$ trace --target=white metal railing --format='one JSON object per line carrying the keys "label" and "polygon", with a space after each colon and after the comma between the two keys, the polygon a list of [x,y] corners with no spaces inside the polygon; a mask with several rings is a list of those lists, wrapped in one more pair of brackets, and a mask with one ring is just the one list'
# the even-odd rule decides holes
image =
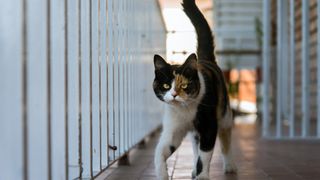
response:
{"label": "white metal railing", "polygon": [[[301,7],[297,6],[295,0],[287,1],[277,0],[277,14],[276,18],[277,34],[276,56],[276,60],[273,66],[277,69],[270,69],[272,62],[273,52],[270,44],[271,20],[271,2],[268,0],[263,0],[263,35],[263,80],[264,84],[263,93],[263,122],[262,124],[263,136],[269,138],[320,138],[320,53],[320,34],[319,30],[320,24],[320,0],[317,1],[317,20],[316,24],[318,28],[317,34],[316,47],[318,50],[316,56],[317,68],[316,82],[310,80],[310,62],[312,57],[310,55],[310,17],[310,5],[308,0],[302,0]],[[297,57],[297,50],[299,50],[296,45],[297,41],[296,37],[297,29],[295,25],[297,7],[301,12],[301,42],[299,45],[301,52],[300,57]],[[318,115],[315,120],[311,120],[310,113],[311,101],[315,101]],[[310,98],[311,86],[315,87],[317,82],[316,90],[317,100]],[[301,97],[297,97],[297,80],[301,79]],[[272,117],[270,111],[272,105],[270,99],[272,95],[276,96],[273,105],[275,116]],[[298,58],[301,62],[301,76],[297,70]],[[273,74],[276,70],[276,79],[270,79],[271,74]],[[270,86],[271,81],[276,81],[276,88]],[[301,112],[301,117],[296,115],[297,110]],[[300,103],[302,105],[297,108],[296,103]]]}
{"label": "white metal railing", "polygon": [[28,180],[90,178],[94,177],[146,136],[150,132],[159,126],[161,106],[154,96],[152,88],[153,68],[153,53],[165,55],[165,46],[166,34],[157,1],[142,0],[11,0],[2,2],[0,8],[0,160],[0,180],[21,179]]}

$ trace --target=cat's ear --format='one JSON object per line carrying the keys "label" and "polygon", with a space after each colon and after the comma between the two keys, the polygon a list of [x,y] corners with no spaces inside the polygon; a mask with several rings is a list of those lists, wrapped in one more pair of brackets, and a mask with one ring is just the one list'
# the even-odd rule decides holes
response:
{"label": "cat's ear", "polygon": [[156,54],[155,56],[154,54],[154,66],[156,70],[159,69],[166,67],[169,65],[161,56]]}
{"label": "cat's ear", "polygon": [[197,69],[197,58],[196,54],[192,53],[192,54],[188,56],[188,57],[184,63],[183,66],[187,66],[192,68]]}

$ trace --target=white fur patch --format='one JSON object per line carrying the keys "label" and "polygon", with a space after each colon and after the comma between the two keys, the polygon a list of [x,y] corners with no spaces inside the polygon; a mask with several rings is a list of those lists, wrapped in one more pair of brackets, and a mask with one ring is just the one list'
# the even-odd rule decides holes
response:
{"label": "white fur patch", "polygon": [[206,152],[199,150],[199,155],[202,165],[202,169],[201,173],[196,177],[199,179],[209,179],[209,172],[210,164],[213,152],[213,150]]}
{"label": "white fur patch", "polygon": [[174,91],[175,83],[173,80],[171,87],[171,89],[167,91],[163,97],[164,101],[168,103],[173,100],[174,100],[174,96],[173,98],[172,93]]}

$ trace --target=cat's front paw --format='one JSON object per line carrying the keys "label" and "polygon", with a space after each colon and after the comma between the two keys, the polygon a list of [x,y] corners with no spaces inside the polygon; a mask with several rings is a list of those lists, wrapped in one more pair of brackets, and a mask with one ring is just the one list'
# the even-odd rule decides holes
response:
{"label": "cat's front paw", "polygon": [[224,165],[224,173],[226,174],[230,174],[237,173],[237,167],[235,163],[233,162],[229,162],[225,164]]}

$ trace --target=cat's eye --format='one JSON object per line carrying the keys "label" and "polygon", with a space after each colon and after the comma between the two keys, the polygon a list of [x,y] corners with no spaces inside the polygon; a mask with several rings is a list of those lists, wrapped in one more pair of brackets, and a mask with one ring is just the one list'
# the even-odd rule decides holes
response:
{"label": "cat's eye", "polygon": [[167,84],[163,84],[163,88],[165,89],[169,89],[170,87],[171,86]]}
{"label": "cat's eye", "polygon": [[189,86],[186,84],[182,84],[181,87],[183,89],[185,89]]}

